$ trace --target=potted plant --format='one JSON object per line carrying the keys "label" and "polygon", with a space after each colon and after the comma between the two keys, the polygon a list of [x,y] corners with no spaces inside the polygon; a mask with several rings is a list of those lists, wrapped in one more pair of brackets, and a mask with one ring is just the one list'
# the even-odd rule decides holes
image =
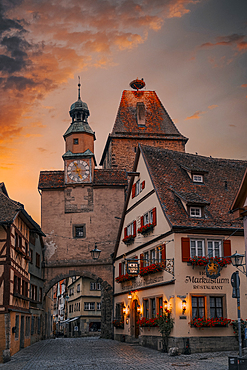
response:
{"label": "potted plant", "polygon": [[154,226],[153,223],[149,223],[147,224],[142,226],[138,229],[138,233],[141,233],[143,235],[153,230]]}
{"label": "potted plant", "polygon": [[203,318],[196,318],[192,319],[189,323],[191,326],[192,327],[200,328],[205,327],[226,327],[231,321],[231,319],[224,318],[222,317],[218,318],[214,318],[208,319],[210,318],[201,317]]}
{"label": "potted plant", "polygon": [[140,276],[146,276],[146,275],[155,273],[163,270],[164,266],[164,263],[156,263],[143,267],[141,267],[140,272]]}
{"label": "potted plant", "polygon": [[118,283],[122,283],[126,281],[128,281],[134,279],[135,279],[136,275],[132,275],[127,273],[128,274],[121,275],[115,278],[115,281]]}

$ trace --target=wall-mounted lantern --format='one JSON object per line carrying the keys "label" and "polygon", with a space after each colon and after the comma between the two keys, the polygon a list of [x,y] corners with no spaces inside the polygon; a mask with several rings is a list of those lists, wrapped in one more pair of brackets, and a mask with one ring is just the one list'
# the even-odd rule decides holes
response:
{"label": "wall-mounted lantern", "polygon": [[97,247],[97,245],[95,242],[95,248],[92,250],[90,252],[93,259],[94,260],[98,260],[99,256],[100,256],[101,250],[100,251]]}
{"label": "wall-mounted lantern", "polygon": [[182,313],[184,314],[186,310],[187,306],[186,308],[187,304],[185,299],[183,300],[182,301]]}

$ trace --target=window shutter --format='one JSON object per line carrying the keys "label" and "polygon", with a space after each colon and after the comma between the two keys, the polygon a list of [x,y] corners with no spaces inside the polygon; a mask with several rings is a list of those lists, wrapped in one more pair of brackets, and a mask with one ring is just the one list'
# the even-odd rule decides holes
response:
{"label": "window shutter", "polygon": [[127,227],[125,227],[124,230],[124,238],[128,237],[127,236]]}
{"label": "window shutter", "polygon": [[156,208],[157,207],[153,208],[152,213],[153,211],[153,226],[156,226],[157,222],[156,212]]}
{"label": "window shutter", "polygon": [[224,257],[232,256],[231,255],[231,240],[224,240],[223,243],[223,251]]}
{"label": "window shutter", "polygon": [[119,266],[119,276],[123,275],[122,274],[122,264],[120,261]]}
{"label": "window shutter", "polygon": [[144,216],[141,216],[141,227],[145,226],[144,225]]}
{"label": "window shutter", "polygon": [[166,260],[166,244],[163,244],[162,249],[162,260]]}
{"label": "window shutter", "polygon": [[142,254],[140,254],[140,268],[143,268],[144,263],[143,259],[144,255]]}
{"label": "window shutter", "polygon": [[141,184],[141,189],[143,190],[145,187],[145,179]]}
{"label": "window shutter", "polygon": [[182,248],[182,262],[186,262],[189,261],[190,255],[190,239],[185,237],[183,237],[181,238]]}
{"label": "window shutter", "polygon": [[133,237],[136,237],[136,219],[133,223]]}
{"label": "window shutter", "polygon": [[136,185],[135,183],[132,187],[132,198],[136,197],[135,196]]}

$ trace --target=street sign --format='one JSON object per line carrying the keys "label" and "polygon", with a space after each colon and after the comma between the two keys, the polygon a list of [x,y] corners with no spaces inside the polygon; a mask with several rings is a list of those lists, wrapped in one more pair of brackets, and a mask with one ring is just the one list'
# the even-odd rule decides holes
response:
{"label": "street sign", "polygon": [[127,273],[131,275],[138,275],[139,273],[139,265],[137,260],[133,259],[134,260],[127,260]]}
{"label": "street sign", "polygon": [[240,298],[240,292],[239,288],[240,284],[240,280],[238,272],[234,272],[231,277],[231,284],[233,288],[232,297],[233,298]]}
{"label": "street sign", "polygon": [[75,326],[74,329],[74,331],[78,331],[78,326]]}

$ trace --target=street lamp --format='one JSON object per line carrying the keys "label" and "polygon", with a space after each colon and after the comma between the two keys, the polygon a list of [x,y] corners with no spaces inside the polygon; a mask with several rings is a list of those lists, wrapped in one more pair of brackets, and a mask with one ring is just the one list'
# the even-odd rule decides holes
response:
{"label": "street lamp", "polygon": [[95,244],[95,248],[92,250],[90,252],[93,259],[94,260],[98,260],[99,256],[100,256],[101,250],[98,249],[96,243]]}
{"label": "street lamp", "polygon": [[[240,304],[240,283],[239,272],[237,271],[232,274],[231,279],[231,283],[233,288],[233,292],[232,296],[233,298],[237,298],[237,302],[238,322],[238,330],[239,350],[239,356],[241,359],[242,355],[242,346],[241,329],[241,325]],[[238,270],[241,266],[244,271],[244,266],[243,261],[244,255],[239,254],[236,250],[236,253],[231,256],[230,255],[231,261],[233,266],[237,267]]]}

